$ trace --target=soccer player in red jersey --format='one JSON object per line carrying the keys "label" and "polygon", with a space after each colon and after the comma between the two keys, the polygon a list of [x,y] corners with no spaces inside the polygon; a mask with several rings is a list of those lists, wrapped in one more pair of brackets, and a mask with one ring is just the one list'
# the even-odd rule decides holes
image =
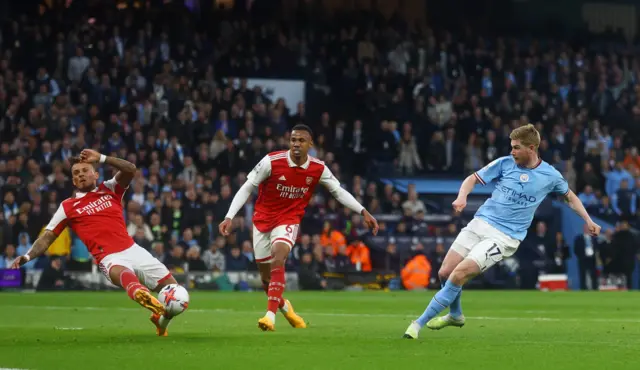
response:
{"label": "soccer player in red jersey", "polygon": [[323,162],[307,154],[313,143],[311,128],[305,125],[296,125],[291,132],[290,143],[290,150],[270,153],[261,160],[248,175],[247,180],[234,197],[225,219],[218,227],[222,235],[229,235],[233,218],[245,203],[253,191],[258,187],[258,192],[253,219],[253,244],[255,257],[268,299],[267,314],[257,322],[262,331],[275,331],[275,313],[279,308],[293,328],[305,328],[306,324],[302,318],[295,313],[290,302],[282,297],[285,287],[285,261],[296,240],[301,220],[317,184],[324,185],[340,203],[363,216],[365,224],[377,235],[378,227],[376,219],[348,192],[341,187],[339,182]]}
{"label": "soccer player in red jersey", "polygon": [[[13,262],[12,268],[17,268],[44,253],[63,230],[68,225],[85,244],[96,261],[101,271],[112,283],[125,289],[130,298],[152,312],[151,320],[156,326],[158,336],[166,336],[170,318],[166,316],[164,306],[151,293],[149,289],[156,291],[169,284],[177,284],[176,280],[162,263],[141,247],[128,235],[123,215],[122,198],[137,170],[134,164],[118,158],[105,156],[93,150],[84,149],[79,156],[71,159],[72,181],[77,190],[75,196],[67,199],[62,202],[42,234],[33,244],[27,254],[19,257]],[[94,166],[97,162],[109,164],[119,170],[114,178],[97,185],[99,175]]]}

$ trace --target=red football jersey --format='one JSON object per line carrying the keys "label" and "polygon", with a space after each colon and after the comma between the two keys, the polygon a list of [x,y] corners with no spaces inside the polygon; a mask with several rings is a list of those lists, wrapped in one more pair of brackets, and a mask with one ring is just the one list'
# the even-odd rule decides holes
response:
{"label": "red football jersey", "polygon": [[62,202],[46,228],[58,235],[68,226],[72,229],[83,242],[98,263],[107,255],[126,250],[135,244],[134,240],[128,235],[123,215],[122,198],[126,190],[119,185],[114,178],[100,184],[96,189],[88,193],[76,193],[76,197],[68,198]]}
{"label": "red football jersey", "polygon": [[320,183],[328,187],[330,191],[340,187],[340,184],[323,162],[309,155],[307,162],[298,167],[291,159],[288,151],[280,151],[268,154],[258,163],[248,176],[247,180],[259,188],[253,219],[254,226],[261,232],[266,233],[281,225],[299,225],[304,215],[306,207],[309,203],[316,185]]}

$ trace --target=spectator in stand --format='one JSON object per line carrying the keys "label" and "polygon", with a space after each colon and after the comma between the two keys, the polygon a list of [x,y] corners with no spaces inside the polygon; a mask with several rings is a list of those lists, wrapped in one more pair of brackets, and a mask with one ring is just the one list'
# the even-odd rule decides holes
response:
{"label": "spectator in stand", "polygon": [[306,253],[302,255],[300,266],[298,268],[299,283],[300,283],[302,289],[309,290],[322,290],[327,288],[327,284],[326,280],[321,277],[321,272],[318,268],[316,263],[314,263],[313,254]]}
{"label": "spectator in stand", "polygon": [[365,245],[363,241],[359,239],[355,239],[348,247],[346,250],[346,254],[350,259],[351,265],[354,267],[355,271],[370,272],[372,271],[372,267],[369,248]]}
{"label": "spectator in stand", "polygon": [[626,182],[628,189],[628,184],[633,182],[631,175],[627,170],[625,170],[622,162],[616,162],[614,168],[610,171],[605,173],[606,179],[606,183],[605,188],[607,195],[611,197],[615,195],[620,188],[622,183]]}
{"label": "spectator in stand", "polygon": [[549,246],[547,250],[548,264],[547,269],[547,273],[554,274],[567,274],[567,262],[571,257],[571,253],[569,247],[565,241],[562,232],[556,232],[555,243]]}
{"label": "spectator in stand", "polygon": [[617,215],[623,218],[630,218],[636,216],[637,207],[637,197],[635,192],[629,188],[629,183],[627,179],[622,179],[620,183],[617,191],[611,195],[611,201],[613,209]]}
{"label": "spectator in stand", "polygon": [[230,253],[227,257],[226,262],[226,271],[247,271],[249,267],[249,260],[241,253],[241,249],[234,245],[231,249]]}
{"label": "spectator in stand", "polygon": [[427,289],[430,283],[432,265],[424,254],[424,247],[420,244],[416,244],[413,249],[413,255],[403,268],[401,274],[403,286],[408,290],[416,290]]}
{"label": "spectator in stand", "polygon": [[201,258],[200,253],[200,247],[195,245],[190,247],[187,251],[186,255],[186,259],[188,266],[189,272],[200,272],[207,271],[207,266]]}
{"label": "spectator in stand", "polygon": [[52,257],[50,260],[50,264],[45,268],[38,282],[37,291],[48,291],[65,290],[67,286],[67,278],[64,271],[62,261],[60,257]]}
{"label": "spectator in stand", "polygon": [[601,246],[599,246],[595,238],[591,236],[586,225],[585,225],[582,235],[577,236],[574,242],[574,252],[578,260],[578,264],[580,283],[581,290],[598,290],[599,281],[597,275],[597,268]]}
{"label": "spectator in stand", "polygon": [[408,198],[402,205],[402,207],[405,212],[408,211],[410,215],[414,215],[418,213],[418,212],[422,212],[426,213],[426,208],[423,202],[419,199],[418,194],[415,187],[415,184],[410,184],[408,190]]}
{"label": "spectator in stand", "polygon": [[338,250],[344,245],[346,248],[347,243],[346,239],[342,233],[334,229],[330,222],[325,221],[322,234],[320,236],[320,242],[323,247],[325,247],[332,256],[336,256],[338,254]]}
{"label": "spectator in stand", "polygon": [[612,252],[610,257],[611,259],[610,265],[611,273],[623,275],[625,279],[627,288],[631,290],[632,284],[632,273],[635,268],[639,249],[637,238],[633,234],[630,229],[629,223],[626,219],[622,219],[617,226],[611,245]]}
{"label": "spectator in stand", "polygon": [[202,258],[208,270],[212,271],[223,272],[226,270],[226,260],[224,255],[221,251],[225,244],[224,238],[221,238],[220,242],[210,244],[209,249],[204,252]]}
{"label": "spectator in stand", "polygon": [[593,190],[592,186],[588,185],[586,185],[583,190],[578,196],[578,197],[589,211],[597,207],[599,203],[598,199]]}

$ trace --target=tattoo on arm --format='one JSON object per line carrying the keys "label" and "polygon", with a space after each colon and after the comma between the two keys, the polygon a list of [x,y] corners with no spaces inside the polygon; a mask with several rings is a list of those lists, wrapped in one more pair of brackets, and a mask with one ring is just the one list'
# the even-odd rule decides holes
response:
{"label": "tattoo on arm", "polygon": [[105,163],[110,165],[114,167],[120,171],[127,173],[132,173],[132,174],[136,172],[136,165],[126,160],[114,157],[108,156],[106,159]]}
{"label": "tattoo on arm", "polygon": [[36,258],[43,254],[55,240],[56,240],[57,236],[54,232],[49,230],[45,230],[43,234],[35,241],[30,249],[27,253],[30,259]]}
{"label": "tattoo on arm", "polygon": [[136,165],[128,161],[119,158],[108,156],[105,163],[110,165],[114,167],[119,170],[115,177],[118,184],[124,188],[127,188],[135,175],[137,170]]}

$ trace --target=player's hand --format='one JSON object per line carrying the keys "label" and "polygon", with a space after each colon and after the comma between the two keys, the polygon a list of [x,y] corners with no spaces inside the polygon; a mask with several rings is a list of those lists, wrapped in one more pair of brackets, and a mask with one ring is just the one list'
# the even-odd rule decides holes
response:
{"label": "player's hand", "polygon": [[462,198],[457,198],[452,204],[453,208],[456,213],[459,213],[463,211],[467,204],[467,203],[466,199]]}
{"label": "player's hand", "polygon": [[598,236],[599,235],[601,230],[601,226],[597,224],[591,220],[590,219],[587,223],[588,228],[590,235],[594,236]]}
{"label": "player's hand", "polygon": [[81,161],[87,163],[95,163],[99,162],[101,154],[98,152],[94,150],[89,149],[85,149],[80,153],[80,157],[79,155]]}
{"label": "player's hand", "polygon": [[12,269],[17,269],[28,262],[29,262],[29,259],[25,256],[18,256],[13,262],[10,267]]}
{"label": "player's hand", "polygon": [[232,227],[232,220],[228,218],[224,218],[226,219],[220,223],[219,226],[219,231],[222,235],[227,236],[230,234]]}
{"label": "player's hand", "polygon": [[372,230],[373,235],[377,235],[379,228],[378,222],[377,221],[367,210],[363,210],[364,223],[366,226]]}

